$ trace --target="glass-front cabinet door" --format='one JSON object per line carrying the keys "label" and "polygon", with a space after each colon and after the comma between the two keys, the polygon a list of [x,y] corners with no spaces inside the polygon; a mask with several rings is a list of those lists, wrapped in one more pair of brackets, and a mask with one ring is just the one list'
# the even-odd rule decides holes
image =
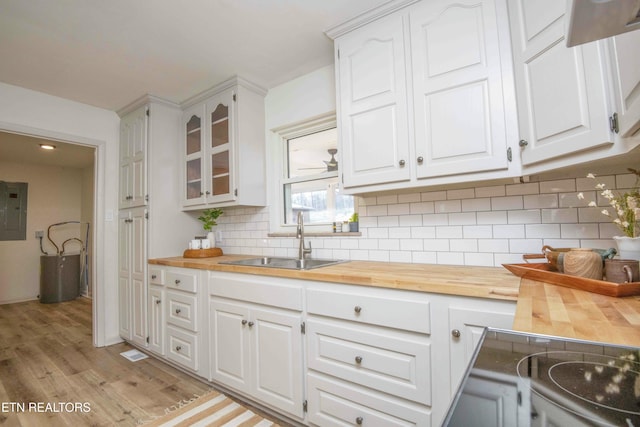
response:
{"label": "glass-front cabinet door", "polygon": [[233,164],[233,125],[231,112],[234,95],[233,91],[226,91],[212,98],[206,103],[207,128],[207,181],[208,191],[205,192],[207,203],[215,203],[234,199]]}
{"label": "glass-front cabinet door", "polygon": [[202,124],[202,108],[191,110],[184,113],[183,120],[183,129],[185,137],[184,153],[185,163],[185,179],[184,198],[183,203],[185,206],[199,204],[203,202],[203,197],[205,193],[205,184],[203,178],[203,152],[202,137],[203,133]]}

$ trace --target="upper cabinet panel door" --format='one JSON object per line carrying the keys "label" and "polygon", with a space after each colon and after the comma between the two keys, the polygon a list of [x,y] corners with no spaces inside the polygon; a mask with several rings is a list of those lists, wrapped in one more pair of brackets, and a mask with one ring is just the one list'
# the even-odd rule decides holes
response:
{"label": "upper cabinet panel door", "polygon": [[405,67],[404,25],[402,15],[393,15],[337,39],[339,103],[341,126],[341,156],[345,187],[350,187],[407,180],[410,180],[408,127],[407,116],[407,89]]}
{"label": "upper cabinet panel door", "polygon": [[624,137],[628,137],[637,133],[640,129],[640,56],[639,52],[640,40],[640,31],[633,31],[611,38],[610,41],[613,55],[612,62],[614,64],[614,79],[616,96],[618,105],[617,110],[619,122],[619,134]]}
{"label": "upper cabinet panel door", "polygon": [[205,103],[207,128],[205,133],[207,142],[207,185],[206,198],[208,203],[217,203],[234,199],[233,188],[234,188],[233,149],[232,133],[233,127],[233,117],[232,113],[234,92],[230,90],[217,95]]}
{"label": "upper cabinet panel door", "polygon": [[523,166],[589,149],[608,143],[612,138],[609,128],[604,79],[604,67],[602,45],[598,43],[589,43],[571,48],[565,47],[564,24],[565,2],[553,0],[511,0],[509,6],[520,132]]}
{"label": "upper cabinet panel door", "polygon": [[[410,9],[410,16],[415,118],[416,148],[415,160],[418,178],[503,169],[508,167],[507,153],[507,132],[505,118],[505,97],[503,87],[503,63],[509,56],[509,44],[501,40],[499,27],[506,17],[499,19],[495,1],[456,1],[441,0],[420,2]],[[503,5],[501,12],[506,12]]]}
{"label": "upper cabinet panel door", "polygon": [[147,147],[147,133],[148,125],[147,106],[143,106],[122,118],[120,133],[120,197],[119,208],[126,208],[146,205],[147,199],[147,163],[146,159]]}
{"label": "upper cabinet panel door", "polygon": [[203,159],[204,155],[203,138],[203,108],[199,105],[194,108],[185,111],[183,115],[182,130],[184,137],[184,144],[181,149],[184,162],[184,171],[183,206],[188,206],[200,204],[204,202],[204,194],[205,190],[203,181],[204,175]]}

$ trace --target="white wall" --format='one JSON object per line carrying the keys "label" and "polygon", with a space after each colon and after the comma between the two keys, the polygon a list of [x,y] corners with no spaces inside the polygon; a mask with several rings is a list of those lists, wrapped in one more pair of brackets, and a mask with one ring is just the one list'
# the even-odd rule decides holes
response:
{"label": "white wall", "polygon": [[[39,293],[40,275],[40,248],[39,239],[34,238],[36,230],[43,230],[46,236],[49,225],[65,221],[81,221],[83,170],[79,169],[27,164],[0,162],[0,179],[10,182],[28,182],[28,196],[26,240],[0,241],[0,281],[3,285],[0,289],[0,304],[36,299]],[[62,251],[62,242],[71,237],[80,237],[80,227],[77,223],[52,228],[51,235],[53,240]],[[43,250],[50,254],[55,254],[57,249],[44,237],[43,242]],[[70,243],[66,245],[66,253],[79,253],[79,245]]]}
{"label": "white wall", "polygon": [[95,252],[94,313],[95,319],[94,344],[105,345],[121,341],[118,335],[118,317],[112,313],[117,313],[117,222],[107,217],[106,213],[117,214],[119,118],[116,113],[102,109],[14,86],[0,83],[0,130],[38,136],[70,142],[81,143],[97,147],[98,153],[97,171],[95,235]]}

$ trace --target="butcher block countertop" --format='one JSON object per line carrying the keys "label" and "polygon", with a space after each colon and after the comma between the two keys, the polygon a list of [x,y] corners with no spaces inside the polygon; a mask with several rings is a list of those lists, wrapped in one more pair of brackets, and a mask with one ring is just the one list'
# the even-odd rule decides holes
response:
{"label": "butcher block countertop", "polygon": [[178,257],[154,259],[149,260],[150,264],[251,274],[356,285],[380,287],[454,295],[516,301],[520,279],[503,268],[493,267],[454,266],[362,261],[352,261],[309,270],[292,270],[273,268],[227,265],[219,263],[246,258],[256,258],[256,256],[226,255],[220,257],[206,258],[188,258]]}
{"label": "butcher block countertop", "polygon": [[514,330],[586,340],[640,347],[640,297],[636,296],[618,298],[540,282],[522,278],[513,328]]}

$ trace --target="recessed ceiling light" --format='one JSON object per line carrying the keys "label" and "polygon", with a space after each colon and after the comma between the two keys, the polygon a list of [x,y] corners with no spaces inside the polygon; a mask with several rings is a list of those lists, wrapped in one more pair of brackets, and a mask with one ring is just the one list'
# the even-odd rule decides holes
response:
{"label": "recessed ceiling light", "polygon": [[40,148],[47,150],[53,150],[57,147],[55,145],[49,144],[39,144]]}

